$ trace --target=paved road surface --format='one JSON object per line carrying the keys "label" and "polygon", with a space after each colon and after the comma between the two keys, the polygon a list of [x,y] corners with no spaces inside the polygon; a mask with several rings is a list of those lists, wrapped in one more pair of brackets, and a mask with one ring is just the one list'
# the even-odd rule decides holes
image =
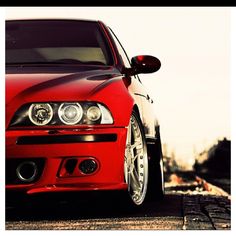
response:
{"label": "paved road surface", "polygon": [[43,230],[47,229],[54,230],[60,229],[79,230],[105,230],[128,230],[132,229],[145,230],[173,230],[204,229],[210,230],[221,229],[229,230],[231,228],[230,217],[231,208],[230,203],[230,196],[220,189],[208,184],[202,180],[194,181],[181,181],[175,176],[170,183],[166,183],[166,195],[163,201],[157,202],[149,202],[144,207],[135,210],[132,208],[125,206],[121,203],[108,197],[105,199],[101,196],[91,198],[94,200],[92,204],[90,199],[85,199],[81,202],[75,201],[55,201],[45,206],[35,207],[31,206],[20,208],[8,207],[6,211],[6,230],[33,229],[38,229]]}

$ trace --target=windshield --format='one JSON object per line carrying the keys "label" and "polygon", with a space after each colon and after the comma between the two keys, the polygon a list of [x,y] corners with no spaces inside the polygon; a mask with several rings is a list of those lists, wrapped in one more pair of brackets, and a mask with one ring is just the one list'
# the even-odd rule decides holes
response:
{"label": "windshield", "polygon": [[75,64],[102,65],[112,65],[113,63],[111,53],[107,45],[104,37],[100,30],[99,26],[97,22],[82,21],[64,20],[20,20],[16,21],[6,21],[6,63],[9,64]]}

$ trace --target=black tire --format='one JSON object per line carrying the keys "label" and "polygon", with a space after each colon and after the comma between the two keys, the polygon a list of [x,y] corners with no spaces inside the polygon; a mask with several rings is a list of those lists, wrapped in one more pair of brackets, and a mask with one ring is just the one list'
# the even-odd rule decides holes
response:
{"label": "black tire", "polygon": [[147,200],[149,201],[153,201],[162,200],[164,196],[164,182],[163,163],[163,158],[162,154],[161,141],[160,136],[158,131],[158,136],[156,141],[155,144],[152,144],[148,146],[149,150],[148,150],[150,158],[149,161],[149,183],[147,193]]}

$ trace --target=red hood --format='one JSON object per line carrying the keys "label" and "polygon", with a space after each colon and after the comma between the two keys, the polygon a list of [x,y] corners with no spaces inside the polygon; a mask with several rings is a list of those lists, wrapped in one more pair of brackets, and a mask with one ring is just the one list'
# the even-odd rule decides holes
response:
{"label": "red hood", "polygon": [[86,99],[89,94],[90,96],[93,90],[108,80],[118,75],[114,70],[94,70],[90,71],[81,72],[73,73],[60,73],[54,74],[50,73],[38,74],[33,73],[31,74],[6,74],[6,104],[8,105],[14,101],[15,102],[19,100],[27,102],[34,101],[34,102],[41,101],[51,101],[70,100],[74,98],[78,100],[82,99]]}
{"label": "red hood", "polygon": [[7,74],[6,77],[6,107],[7,121],[21,105],[25,103],[35,102],[66,101],[76,101],[87,100],[95,93],[107,84],[109,80],[119,75],[117,70],[110,69],[100,70],[94,70],[81,72],[71,73],[45,73]]}

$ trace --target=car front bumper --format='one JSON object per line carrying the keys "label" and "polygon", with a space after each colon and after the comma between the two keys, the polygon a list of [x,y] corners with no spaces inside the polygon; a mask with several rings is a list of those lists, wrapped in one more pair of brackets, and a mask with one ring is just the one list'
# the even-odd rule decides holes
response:
{"label": "car front bumper", "polygon": [[[127,185],[124,181],[124,156],[127,130],[124,126],[117,128],[98,128],[53,130],[6,130],[6,191],[22,191],[28,194],[47,192],[86,191],[91,190],[116,190],[127,189]],[[19,165],[28,161],[30,163],[34,162],[38,167],[37,172],[38,176],[34,181],[24,182],[17,177],[16,172]],[[84,160],[90,159],[95,160],[97,164],[97,168],[95,172],[88,174],[81,173],[78,169],[79,163]],[[68,160],[75,160],[76,163],[72,172],[67,173],[65,166]]]}

